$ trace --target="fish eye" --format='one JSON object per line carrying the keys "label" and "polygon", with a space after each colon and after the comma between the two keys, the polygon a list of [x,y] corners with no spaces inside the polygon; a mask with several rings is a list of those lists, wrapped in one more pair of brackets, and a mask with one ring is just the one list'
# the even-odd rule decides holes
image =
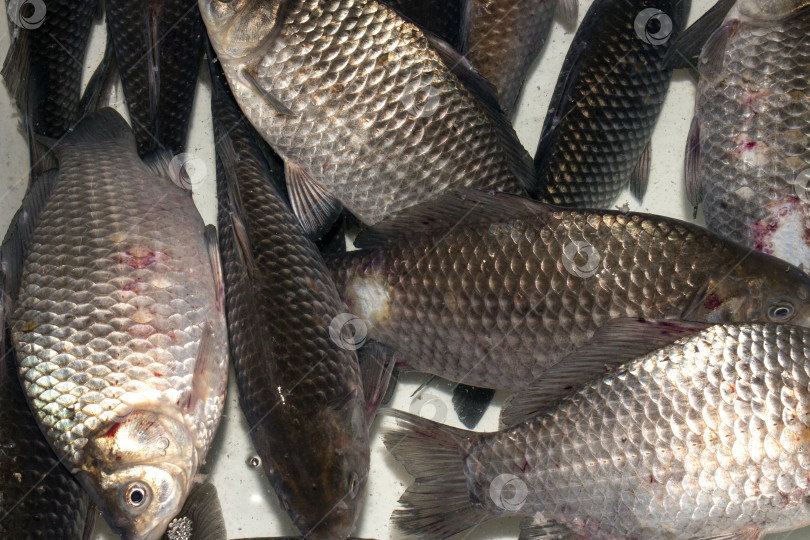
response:
{"label": "fish eye", "polygon": [[353,499],[357,496],[359,489],[359,479],[357,474],[353,472],[350,472],[347,478],[347,483],[349,490],[350,495]]}
{"label": "fish eye", "polygon": [[795,309],[792,303],[785,301],[779,301],[771,304],[768,308],[767,314],[769,319],[773,321],[783,321],[789,319],[794,313]]}
{"label": "fish eye", "polygon": [[139,482],[133,482],[127,486],[124,497],[124,500],[127,506],[131,508],[136,509],[143,507],[148,501],[150,494],[148,487]]}

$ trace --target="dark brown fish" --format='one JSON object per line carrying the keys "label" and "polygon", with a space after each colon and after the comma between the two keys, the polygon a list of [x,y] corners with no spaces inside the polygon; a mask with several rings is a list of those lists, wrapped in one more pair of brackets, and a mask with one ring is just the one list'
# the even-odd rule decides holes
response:
{"label": "dark brown fish", "polygon": [[142,156],[160,147],[166,148],[176,154],[184,150],[203,47],[203,26],[196,0],[106,0],[108,32],[113,44],[123,85],[126,101],[138,145],[138,152]]}
{"label": "dark brown fish", "polygon": [[628,184],[636,197],[641,198],[646,190],[650,163],[650,139],[669,87],[672,70],[666,67],[663,60],[686,21],[690,5],[690,0],[595,0],[578,30],[564,62],[546,117],[535,157],[538,180],[537,197],[554,204],[587,208],[604,208],[610,205]]}
{"label": "dark brown fish", "polygon": [[353,530],[364,499],[369,465],[369,424],[376,406],[375,388],[383,374],[378,370],[376,381],[362,380],[356,343],[343,340],[352,316],[346,313],[316,246],[307,238],[275,183],[283,180],[283,165],[278,157],[264,154],[230,93],[219,67],[212,64],[213,110],[217,156],[218,217],[232,355],[240,399],[257,452],[282,505],[306,539],[344,540]]}
{"label": "dark brown fish", "polygon": [[467,192],[428,203],[361,233],[354,244],[363,249],[327,260],[347,309],[363,321],[369,338],[395,349],[405,369],[428,372],[456,382],[496,389],[521,389],[569,353],[589,343],[597,330],[613,319],[625,317],[706,321],[785,321],[810,326],[810,277],[784,261],[730,243],[699,227],[670,218],[644,214],[591,210],[568,210],[512,196]]}

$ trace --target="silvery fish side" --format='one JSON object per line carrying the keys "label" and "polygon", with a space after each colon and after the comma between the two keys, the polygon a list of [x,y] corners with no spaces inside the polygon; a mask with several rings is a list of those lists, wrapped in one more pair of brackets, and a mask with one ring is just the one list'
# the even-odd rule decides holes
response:
{"label": "silvery fish side", "polygon": [[12,347],[2,357],[0,371],[0,534],[3,538],[24,540],[57,538],[67,540],[82,540],[89,513],[89,498],[85,490],[59,461],[45,439],[28,407],[17,372],[16,356]]}
{"label": "silvery fish side", "polygon": [[129,540],[159,539],[171,517],[181,508],[220,421],[227,380],[227,338],[218,276],[215,237],[206,232],[189,193],[173,183],[167,170],[152,170],[138,158],[133,134],[126,122],[111,108],[88,115],[55,149],[59,162],[59,178],[39,218],[21,275],[19,294],[10,320],[23,384],[33,412],[54,451],[88,491],[109,522]]}
{"label": "silvery fish side", "polygon": [[327,259],[345,307],[365,322],[369,337],[397,350],[403,369],[428,372],[457,382],[496,389],[522,389],[570,352],[589,343],[597,330],[615,318],[638,317],[719,322],[746,321],[788,321],[810,327],[810,278],[783,261],[741,247],[721,239],[699,227],[673,219],[653,215],[591,210],[566,210],[512,196],[468,192],[446,196],[414,208],[360,234],[354,244],[363,249]]}
{"label": "silvery fish side", "polygon": [[250,428],[251,438],[281,505],[306,539],[343,540],[351,534],[364,501],[370,456],[368,429],[371,416],[354,344],[342,342],[341,302],[316,246],[307,238],[279,189],[285,169],[277,156],[264,153],[230,93],[220,68],[212,63],[212,108],[217,148],[218,215],[231,346],[241,405]]}
{"label": "silvery fish side", "polygon": [[393,212],[425,200],[455,185],[520,194],[534,181],[531,160],[495,101],[482,90],[486,85],[450,47],[435,42],[393,10],[373,0],[299,0],[270,2],[199,0],[204,20],[237,102],[256,129],[285,161],[292,206],[307,231],[316,235],[334,218],[338,202],[366,224],[374,224]]}
{"label": "silvery fish side", "polygon": [[686,21],[691,2],[687,0],[595,0],[589,9],[568,51],[547,112],[535,157],[538,181],[536,195],[548,203],[585,208],[607,208],[627,185],[639,200],[646,190],[651,163],[650,140],[670,84],[672,70],[665,66],[664,59]]}
{"label": "silvery fish side", "polygon": [[810,335],[809,329],[785,325],[747,324],[715,325],[595,377],[531,420],[496,433],[476,433],[455,429],[404,413],[395,412],[403,428],[386,436],[385,445],[416,479],[402,497],[392,520],[405,532],[423,538],[443,538],[489,518],[505,516],[525,516],[521,538],[571,537],[601,540],[624,538],[699,539],[717,538],[758,539],[770,532],[784,532],[810,524],[810,485],[807,405],[810,401],[808,358]]}
{"label": "silvery fish side", "polygon": [[776,3],[737,2],[724,23],[708,40],[698,61],[699,79],[695,111],[686,149],[686,179],[689,198],[696,207],[702,202],[707,227],[722,236],[757,250],[780,257],[810,271],[810,108],[806,96],[810,78],[810,44],[806,38],[810,27],[810,7],[796,1]]}

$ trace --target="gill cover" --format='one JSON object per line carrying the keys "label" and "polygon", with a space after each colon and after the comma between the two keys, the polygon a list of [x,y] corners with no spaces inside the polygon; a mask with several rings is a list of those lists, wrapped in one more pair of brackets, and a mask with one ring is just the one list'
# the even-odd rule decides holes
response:
{"label": "gill cover", "polygon": [[225,57],[240,58],[254,51],[262,42],[271,41],[277,33],[289,0],[199,0],[200,9],[211,40],[218,54]]}
{"label": "gill cover", "polygon": [[147,411],[135,411],[121,422],[115,424],[100,435],[91,439],[88,445],[88,456],[78,476],[109,524],[120,533],[125,540],[155,540],[161,537],[169,522],[180,510],[189,492],[191,480],[197,469],[198,458],[190,432],[182,423],[166,415]]}

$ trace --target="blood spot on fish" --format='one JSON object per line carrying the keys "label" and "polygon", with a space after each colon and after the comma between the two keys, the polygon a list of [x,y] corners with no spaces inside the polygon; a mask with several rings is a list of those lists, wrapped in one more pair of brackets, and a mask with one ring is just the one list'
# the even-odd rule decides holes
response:
{"label": "blood spot on fish", "polygon": [[116,423],[101,437],[106,438],[110,438],[114,437],[121,426],[121,423]]}
{"label": "blood spot on fish", "polygon": [[716,293],[712,292],[706,298],[704,302],[704,307],[708,310],[713,310],[719,307],[723,304],[723,301]]}
{"label": "blood spot on fish", "polygon": [[519,469],[524,474],[529,467],[529,464],[527,460],[524,459],[524,464],[521,468],[520,466]]}
{"label": "blood spot on fish", "polygon": [[136,269],[142,269],[158,261],[162,260],[165,256],[161,253],[138,247],[122,253],[118,253],[114,256],[119,264],[126,265]]}
{"label": "blood spot on fish", "polygon": [[129,283],[128,283],[122,287],[122,290],[127,291],[137,292],[137,286],[139,282],[137,281],[133,281]]}
{"label": "blood spot on fish", "polygon": [[162,378],[165,376],[160,373],[156,372],[153,372],[153,374],[155,377]]}

